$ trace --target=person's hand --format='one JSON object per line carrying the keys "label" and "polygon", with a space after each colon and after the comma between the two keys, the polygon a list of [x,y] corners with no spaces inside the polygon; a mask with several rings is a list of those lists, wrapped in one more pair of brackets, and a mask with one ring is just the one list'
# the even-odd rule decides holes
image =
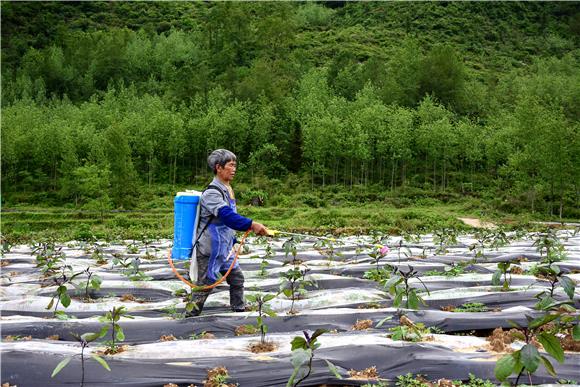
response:
{"label": "person's hand", "polygon": [[268,234],[268,230],[265,226],[261,224],[256,222],[252,222],[251,229],[255,234],[263,236]]}

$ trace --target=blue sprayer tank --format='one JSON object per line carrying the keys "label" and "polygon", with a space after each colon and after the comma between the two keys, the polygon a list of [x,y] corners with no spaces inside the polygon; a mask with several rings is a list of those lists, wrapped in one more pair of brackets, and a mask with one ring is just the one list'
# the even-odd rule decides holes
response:
{"label": "blue sprayer tank", "polygon": [[201,192],[195,191],[188,191],[184,192],[178,192],[174,200],[174,239],[172,251],[172,260],[188,260],[192,255],[193,242],[196,236],[196,232],[199,219],[199,204],[201,196]]}

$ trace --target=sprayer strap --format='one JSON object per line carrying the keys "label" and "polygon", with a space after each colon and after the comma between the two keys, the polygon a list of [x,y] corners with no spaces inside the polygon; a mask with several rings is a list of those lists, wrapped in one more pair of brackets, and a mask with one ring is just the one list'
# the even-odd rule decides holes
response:
{"label": "sprayer strap", "polygon": [[[216,215],[210,214],[208,221],[205,224],[202,230],[197,236],[195,241],[193,245],[193,249],[195,249],[198,243],[201,236],[205,231],[209,225],[214,219]],[[209,184],[206,188],[203,192],[204,192],[211,189],[214,190],[219,191],[222,195],[223,199],[226,200],[225,194],[224,193],[218,186]]]}

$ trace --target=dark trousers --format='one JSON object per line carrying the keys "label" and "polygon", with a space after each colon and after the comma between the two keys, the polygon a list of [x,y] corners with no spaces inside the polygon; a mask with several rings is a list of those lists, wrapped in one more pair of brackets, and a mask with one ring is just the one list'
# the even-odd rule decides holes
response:
{"label": "dark trousers", "polygon": [[[227,277],[226,281],[230,287],[229,291],[230,295],[230,305],[233,310],[243,310],[245,306],[244,299],[244,276],[242,271],[239,267],[233,269]],[[211,285],[212,281],[207,279],[207,272],[209,261],[209,257],[197,253],[198,273],[198,279],[196,284],[200,286]],[[195,308],[190,315],[194,316],[201,314],[205,302],[207,298],[211,293],[213,289],[201,291],[193,291],[192,300],[197,304],[197,311]],[[223,275],[227,272],[227,270],[219,272]]]}

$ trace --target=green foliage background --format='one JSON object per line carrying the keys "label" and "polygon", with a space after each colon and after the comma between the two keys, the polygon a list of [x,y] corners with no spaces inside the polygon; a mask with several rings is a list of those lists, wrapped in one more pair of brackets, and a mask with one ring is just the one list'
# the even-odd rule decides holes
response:
{"label": "green foliage background", "polygon": [[580,219],[580,68],[579,64],[580,8],[577,2],[524,3],[406,2],[247,2],[2,2],[2,194],[5,207],[27,204],[62,205],[104,212],[114,208],[169,208],[172,194],[179,189],[205,186],[211,177],[204,158],[217,146],[232,149],[240,159],[238,190],[242,203],[260,195],[268,206],[291,207],[300,204],[311,208],[372,201],[418,204],[423,200],[470,195],[482,207],[511,212],[529,212]]}

